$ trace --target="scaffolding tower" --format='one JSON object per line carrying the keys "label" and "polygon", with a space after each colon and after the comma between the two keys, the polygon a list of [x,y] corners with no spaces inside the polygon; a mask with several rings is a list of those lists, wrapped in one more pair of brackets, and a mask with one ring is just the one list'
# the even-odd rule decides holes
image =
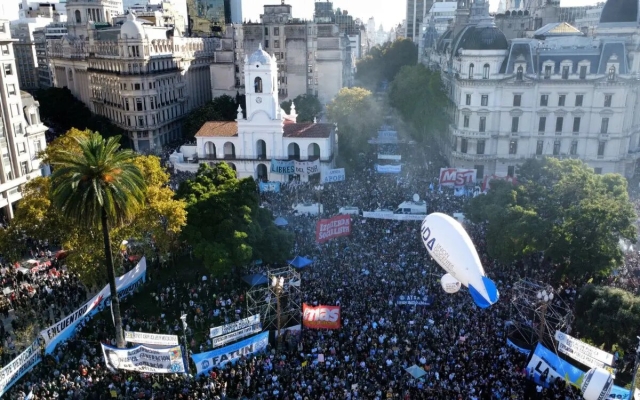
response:
{"label": "scaffolding tower", "polygon": [[[301,281],[300,274],[296,269],[290,266],[279,268],[269,270],[265,274],[268,279],[267,285],[254,285],[247,293],[247,307],[250,315],[260,314],[263,328],[265,331],[278,329],[278,299],[280,302],[280,307],[281,329],[300,324],[302,310]],[[274,278],[279,281],[282,277],[283,283],[282,288],[272,285]]]}

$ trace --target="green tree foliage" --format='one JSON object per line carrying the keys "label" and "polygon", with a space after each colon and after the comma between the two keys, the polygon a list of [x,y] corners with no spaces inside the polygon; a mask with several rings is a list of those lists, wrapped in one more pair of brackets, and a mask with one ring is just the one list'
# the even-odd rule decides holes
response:
{"label": "green tree foliage", "polygon": [[382,121],[382,113],[371,92],[363,88],[355,87],[353,88],[342,88],[334,99],[327,106],[327,118],[338,126],[338,143],[342,160],[348,165],[352,165],[358,154],[365,151],[369,145],[366,141],[374,136]]}
{"label": "green tree foliage", "polygon": [[409,39],[400,39],[393,42],[388,42],[381,46],[375,46],[369,51],[368,55],[357,63],[357,71],[355,77],[358,83],[364,87],[372,89],[377,88],[381,81],[385,80],[391,82],[396,76],[403,66],[414,65],[417,63],[418,55],[418,47]]}
{"label": "green tree foliage", "polygon": [[212,121],[234,121],[237,117],[237,112],[238,104],[234,98],[228,95],[223,95],[213,99],[202,106],[191,111],[184,120],[183,125],[183,136],[187,139],[192,139],[205,122]]}
{"label": "green tree foliage", "polygon": [[640,329],[640,298],[628,292],[617,288],[588,285],[582,288],[576,301],[576,319],[575,326],[581,336],[586,338],[597,346],[601,346],[607,351],[616,351],[614,347],[625,349],[634,349],[637,343],[636,337]]}
{"label": "green tree foliage", "polygon": [[51,196],[53,204],[65,218],[82,228],[95,229],[100,225],[104,244],[104,252],[111,297],[111,303],[116,333],[116,341],[119,348],[125,347],[115,276],[110,226],[121,226],[132,220],[138,210],[142,209],[145,198],[146,184],[139,168],[133,161],[136,156],[131,151],[120,150],[119,137],[105,139],[97,133],[91,133],[88,138],[77,139],[79,148],[58,153],[51,161],[54,171],[51,177]]}
{"label": "green tree foliage", "polygon": [[237,179],[235,172],[225,163],[218,163],[212,167],[202,164],[195,178],[182,183],[178,191],[178,196],[186,202],[188,215],[187,224],[183,231],[183,237],[193,248],[195,256],[203,260],[205,266],[214,272],[221,272],[244,265],[254,259],[261,259],[266,262],[281,261],[288,257],[293,241],[292,235],[275,227],[272,214],[267,210],[260,208],[256,183],[251,178]]}
{"label": "green tree foliage", "polygon": [[559,266],[557,272],[562,275],[580,276],[587,273],[606,274],[622,262],[623,254],[618,244],[621,237],[635,242],[636,234],[635,222],[636,215],[627,193],[627,183],[622,176],[615,174],[597,175],[590,167],[578,160],[559,160],[552,157],[541,160],[529,159],[519,168],[517,185],[501,182],[491,181],[491,190],[485,195],[476,197],[466,206],[465,214],[472,222],[486,224],[488,250],[490,255],[504,262],[511,262],[536,252],[542,252]]}
{"label": "green tree foliage", "polygon": [[295,105],[297,116],[297,122],[312,122],[319,115],[322,110],[322,106],[317,96],[309,94],[303,94],[296,97],[295,99],[286,101],[281,104],[281,108],[288,114],[290,113],[292,101]]}
{"label": "green tree foliage", "polygon": [[416,65],[404,66],[390,85],[389,100],[392,105],[412,128],[412,135],[418,142],[423,142],[446,133],[448,120],[445,110],[447,103],[447,97],[443,91],[443,87],[439,72],[431,71],[421,64]]}

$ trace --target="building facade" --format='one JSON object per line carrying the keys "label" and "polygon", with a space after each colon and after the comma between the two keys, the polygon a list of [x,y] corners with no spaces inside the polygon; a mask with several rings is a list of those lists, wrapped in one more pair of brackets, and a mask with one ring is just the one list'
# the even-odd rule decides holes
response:
{"label": "building facade", "polygon": [[[587,37],[568,24],[554,24],[538,29],[533,38],[512,39],[509,43],[488,14],[488,4],[481,0],[476,0],[462,15],[470,15],[466,22],[457,20],[454,28],[440,37],[428,53],[427,64],[440,70],[450,101],[450,140],[442,144],[447,148],[451,167],[477,168],[479,178],[485,175],[516,176],[519,163],[530,157],[580,158],[600,173],[618,173],[628,176],[634,174],[640,153],[640,102],[637,77],[640,70],[640,58],[633,39],[640,31],[637,2],[633,0],[611,0],[605,5],[595,37]],[[621,2],[632,10],[631,15],[620,6]]]}
{"label": "building facade", "polygon": [[22,187],[29,180],[42,175],[43,171],[38,155],[46,146],[45,133],[47,128],[40,120],[38,108],[39,104],[27,93],[20,90],[19,82],[13,47],[14,42],[11,38],[9,22],[0,20],[0,160],[0,206],[3,210],[3,217],[10,220],[13,216],[14,205],[22,198]]}
{"label": "building facade", "polygon": [[38,86],[40,88],[48,88],[53,86],[53,73],[52,66],[49,57],[48,41],[62,39],[67,33],[66,23],[52,23],[44,27],[35,29],[33,33],[33,39],[35,43],[36,60],[37,64]]}
{"label": "building facade", "polygon": [[36,46],[35,31],[48,25],[54,21],[49,18],[33,18],[28,20],[22,19],[11,23],[11,37],[16,40],[14,43],[14,48],[20,86],[23,90],[36,90],[39,86],[38,66],[39,68]]}
{"label": "building facade", "polygon": [[196,171],[200,163],[210,163],[227,162],[236,171],[239,178],[251,177],[266,181],[286,182],[293,179],[307,180],[308,176],[287,175],[271,172],[270,160],[319,161],[321,172],[333,168],[336,136],[334,126],[330,124],[314,123],[296,123],[295,105],[288,116],[280,107],[278,85],[278,65],[275,57],[265,52],[259,44],[259,49],[246,59],[244,65],[244,74],[249,84],[246,90],[246,118],[243,117],[242,110],[238,109],[238,116],[235,121],[215,122],[206,122],[196,135],[197,146],[182,146],[180,153],[175,153],[169,158],[176,169],[182,171]]}
{"label": "building facade", "polygon": [[422,35],[420,28],[423,22],[425,16],[431,8],[434,2],[433,0],[407,0],[406,17],[403,35],[397,35],[413,40],[416,44]]}

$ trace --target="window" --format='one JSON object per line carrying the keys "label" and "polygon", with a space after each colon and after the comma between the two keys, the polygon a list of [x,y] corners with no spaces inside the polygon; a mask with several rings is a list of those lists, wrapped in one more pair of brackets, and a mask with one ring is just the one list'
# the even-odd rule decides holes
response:
{"label": "window", "polygon": [[141,84],[138,83],[134,84],[134,90],[140,90],[140,85]]}
{"label": "window", "polygon": [[469,66],[469,70],[468,77],[469,79],[473,79],[474,68],[474,64],[472,62]]}
{"label": "window", "polygon": [[577,140],[573,140],[571,143],[570,151],[570,155],[577,155],[577,150],[578,142]]}
{"label": "window", "polygon": [[544,141],[542,140],[538,140],[537,142],[536,151],[536,155],[542,155],[543,153]]}
{"label": "window", "polygon": [[16,147],[17,147],[18,154],[22,154],[26,153],[26,146],[24,142],[19,142]]}
{"label": "window", "polygon": [[10,105],[11,113],[12,117],[16,117],[20,115],[20,108],[18,104],[12,104]]}
{"label": "window", "polygon": [[603,157],[605,152],[606,142],[604,141],[600,141],[598,147],[598,151],[597,153],[598,157]]}
{"label": "window", "polygon": [[583,80],[586,79],[587,71],[587,66],[583,66],[585,65],[581,66],[580,67],[579,74],[579,78]]}
{"label": "window", "polygon": [[561,142],[560,140],[555,140],[554,142],[553,151],[553,155],[557,155],[556,156],[560,154]]}
{"label": "window", "polygon": [[558,106],[562,107],[565,106],[566,96],[567,95],[559,95],[558,102]]}
{"label": "window", "polygon": [[469,128],[470,118],[470,116],[468,115],[464,115],[463,118],[463,127],[465,128]]}
{"label": "window", "polygon": [[515,94],[513,100],[513,106],[518,107],[522,106],[521,105],[521,94]]}
{"label": "window", "polygon": [[153,97],[150,97],[150,108],[153,109],[155,108],[155,104],[154,99]]}
{"label": "window", "polygon": [[136,110],[139,111],[143,111],[143,106],[142,99],[138,98],[136,100]]}
{"label": "window", "polygon": [[575,106],[577,107],[581,107],[583,104],[583,99],[584,97],[581,93],[580,95],[576,95]]}
{"label": "window", "polygon": [[486,130],[486,117],[480,117],[479,120],[479,132],[485,132]]}
{"label": "window", "polygon": [[490,66],[489,64],[485,64],[483,67],[483,79],[489,79],[490,71]]}
{"label": "window", "polygon": [[572,128],[573,133],[579,133],[580,128],[581,118],[579,117],[574,117],[573,124],[573,130]]}
{"label": "window", "polygon": [[9,95],[16,95],[16,89],[15,84],[8,84],[7,87],[7,91]]}
{"label": "window", "polygon": [[508,169],[507,174],[509,177],[513,177],[515,174],[515,166],[508,166]]}
{"label": "window", "polygon": [[552,71],[552,66],[550,65],[546,65],[544,71],[544,79],[550,79]]}
{"label": "window", "polygon": [[511,130],[512,133],[517,133],[518,131],[519,121],[519,117],[512,117],[512,121]]}
{"label": "window", "polygon": [[466,99],[465,104],[467,105],[471,105],[471,94],[466,94]]}
{"label": "window", "polygon": [[460,149],[461,153],[467,153],[468,145],[468,139],[464,138],[461,139],[461,144]]}
{"label": "window", "polygon": [[481,182],[484,176],[484,165],[474,165],[474,169],[476,169],[476,180]]}
{"label": "window", "polygon": [[481,106],[488,106],[488,95],[482,95],[481,98]]}
{"label": "window", "polygon": [[563,117],[557,117],[556,119],[556,123],[555,132],[557,133],[561,133],[563,129]]}
{"label": "window", "polygon": [[517,149],[518,141],[516,140],[511,140],[509,144],[509,154],[513,155],[517,154]]}
{"label": "window", "polygon": [[142,116],[138,116],[137,121],[138,119],[138,125],[136,126],[143,127],[144,125],[144,117]]}
{"label": "window", "polygon": [[604,107],[611,107],[612,105],[612,96],[614,95],[608,94],[610,95],[605,95],[604,103]]}
{"label": "window", "polygon": [[568,79],[569,75],[570,67],[568,66],[563,66],[562,69],[562,79]]}
{"label": "window", "polygon": [[616,71],[616,67],[611,65],[608,71],[608,80],[615,80]]}
{"label": "window", "polygon": [[539,122],[538,130],[540,133],[544,133],[546,129],[546,117],[540,117]]}
{"label": "window", "polygon": [[279,27],[274,27],[274,34],[275,36],[279,36]]}
{"label": "window", "polygon": [[42,151],[42,147],[41,140],[40,142],[39,140],[34,142],[35,146],[36,152],[38,152]]}
{"label": "window", "polygon": [[602,174],[602,168],[600,167],[596,167],[598,168],[594,168],[594,173],[597,174]]}
{"label": "window", "polygon": [[548,104],[548,100],[549,96],[545,94],[546,95],[541,95],[540,100],[540,106],[547,106]]}
{"label": "window", "polygon": [[270,28],[266,27],[264,29],[264,34],[265,36],[269,36],[269,29]]}
{"label": "window", "polygon": [[254,88],[255,93],[263,93],[262,80],[260,77],[256,77],[254,81]]}
{"label": "window", "polygon": [[601,126],[600,133],[605,134],[609,133],[608,132],[609,118],[602,118],[601,122]]}
{"label": "window", "polygon": [[2,55],[9,55],[10,52],[9,47],[8,45],[1,45],[0,47]]}
{"label": "window", "polygon": [[4,72],[5,76],[9,76],[13,75],[13,71],[12,66],[11,64],[4,64],[3,67]]}
{"label": "window", "polygon": [[27,161],[22,161],[24,162],[20,162],[21,175],[23,175],[23,176],[29,173],[29,165]]}
{"label": "window", "polygon": [[477,154],[482,155],[485,153],[485,140],[478,140],[477,145],[476,152]]}
{"label": "window", "polygon": [[523,70],[522,66],[519,66],[517,69],[516,78],[518,81],[522,81],[523,79]]}
{"label": "window", "polygon": [[279,48],[280,46],[280,41],[278,40],[274,40],[274,48]]}
{"label": "window", "polygon": [[[269,48],[269,40],[265,40],[264,43],[264,48],[267,49]],[[267,29],[269,28],[264,28]]]}
{"label": "window", "polygon": [[14,136],[17,136],[23,134],[22,125],[19,123],[17,123],[13,125],[14,131]]}

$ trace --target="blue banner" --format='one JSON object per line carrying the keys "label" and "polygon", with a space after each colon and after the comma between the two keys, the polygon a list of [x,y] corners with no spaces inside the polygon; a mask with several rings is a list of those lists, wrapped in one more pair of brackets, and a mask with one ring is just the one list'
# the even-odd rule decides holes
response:
{"label": "blue banner", "polygon": [[507,345],[515,349],[521,353],[527,356],[529,356],[531,352],[532,351],[521,347],[517,345],[509,339],[507,339]]}
{"label": "blue banner", "polygon": [[398,132],[397,131],[389,130],[381,130],[379,131],[378,132],[378,138],[381,139],[397,140],[398,136]]}
{"label": "blue banner", "polygon": [[[585,373],[571,364],[565,361],[559,357],[553,352],[540,344],[538,344],[527,367],[529,371],[533,376],[536,383],[544,383],[540,381],[540,377],[546,370],[548,374],[547,382],[548,382],[558,377],[576,386],[580,387]],[[630,400],[629,391],[619,386],[614,386],[609,397],[611,399]]]}
{"label": "blue banner", "polygon": [[295,165],[295,161],[283,161],[271,159],[271,172],[279,174],[292,175],[296,173]]}
{"label": "blue banner", "polygon": [[375,166],[376,172],[385,174],[383,173],[396,174],[401,173],[401,169],[402,165],[380,165],[376,164]]}
{"label": "blue banner", "polygon": [[279,193],[280,191],[281,183],[279,182],[259,182],[259,191],[262,193],[266,192],[270,192]]}
{"label": "blue banner", "polygon": [[198,374],[205,373],[213,368],[222,367],[229,362],[234,362],[241,357],[260,352],[265,350],[268,344],[268,331],[228,346],[203,353],[190,355],[196,366]]}
{"label": "blue banner", "polygon": [[36,366],[42,360],[38,338],[31,345],[24,350],[21,354],[0,370],[0,396],[4,395],[20,378]]}
{"label": "blue banner", "polygon": [[405,295],[401,295],[396,297],[396,305],[422,306],[430,306],[433,302],[433,297],[431,296]]}

